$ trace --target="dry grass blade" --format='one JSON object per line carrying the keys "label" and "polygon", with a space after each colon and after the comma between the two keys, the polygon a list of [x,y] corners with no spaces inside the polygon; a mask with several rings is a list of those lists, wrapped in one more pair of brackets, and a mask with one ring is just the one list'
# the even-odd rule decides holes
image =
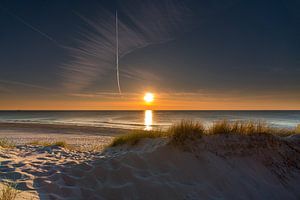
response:
{"label": "dry grass blade", "polygon": [[248,135],[254,135],[261,134],[267,135],[286,136],[291,135],[296,133],[300,133],[300,125],[294,130],[275,128],[270,127],[269,125],[263,122],[259,121],[240,121],[230,122],[226,120],[217,121],[211,126],[205,129],[203,123],[183,120],[179,123],[172,126],[165,132],[161,131],[135,131],[131,133],[117,137],[113,141],[113,143],[109,146],[116,146],[125,144],[129,144],[134,145],[144,138],[153,138],[166,137],[170,139],[170,143],[174,145],[183,145],[188,140],[193,141],[200,138],[204,135],[229,134]]}
{"label": "dry grass blade", "polygon": [[218,121],[214,122],[212,126],[208,128],[207,133],[210,134],[237,134],[246,135],[261,134],[265,134],[282,135],[280,136],[293,134],[295,133],[294,131],[270,127],[268,124],[260,121],[240,121],[230,122],[226,120],[220,120],[222,121]]}
{"label": "dry grass blade", "polygon": [[141,139],[148,138],[154,138],[165,137],[166,135],[166,133],[161,131],[149,131],[137,130],[128,134],[119,136],[114,139],[110,146],[112,147],[125,144],[136,145]]}
{"label": "dry grass blade", "polygon": [[300,134],[300,124],[298,124],[296,128],[295,133]]}
{"label": "dry grass blade", "polygon": [[184,143],[185,140],[191,139],[195,139],[199,138],[203,135],[205,130],[203,125],[201,123],[190,121],[182,121],[181,123],[173,125],[173,126],[168,129],[170,130],[164,131],[159,130],[151,131],[144,131],[140,130],[134,131],[128,134],[122,135],[115,138],[110,146],[112,147],[125,144],[134,145],[138,143],[141,140],[145,138],[160,138],[164,137],[167,138],[171,138],[171,143],[176,144],[176,145]]}
{"label": "dry grass blade", "polygon": [[0,147],[5,148],[11,148],[15,147],[15,143],[14,143],[11,141],[5,138],[1,138],[3,139],[0,139]]}
{"label": "dry grass blade", "polygon": [[5,183],[2,188],[0,194],[0,200],[14,200],[18,197],[17,196],[20,192],[20,191],[16,189],[16,184],[10,183]]}
{"label": "dry grass blade", "polygon": [[47,142],[36,141],[34,141],[27,144],[31,145],[38,146],[50,147],[53,146],[57,146],[65,148],[69,147],[68,146],[68,144],[64,141]]}
{"label": "dry grass blade", "polygon": [[179,123],[174,125],[169,128],[168,132],[171,137],[171,141],[169,141],[173,144],[178,145],[185,144],[183,143],[187,140],[193,140],[201,138],[202,136],[205,132],[204,126],[201,123],[197,122],[183,120]]}

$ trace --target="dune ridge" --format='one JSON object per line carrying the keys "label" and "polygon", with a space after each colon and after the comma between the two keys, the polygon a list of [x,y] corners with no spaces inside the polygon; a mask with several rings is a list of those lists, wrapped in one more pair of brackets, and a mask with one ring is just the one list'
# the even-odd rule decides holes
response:
{"label": "dune ridge", "polygon": [[1,158],[6,158],[6,162],[2,161],[1,178],[13,177],[20,183],[19,187],[25,191],[31,191],[37,199],[168,199],[300,199],[300,142],[299,135],[294,135],[287,137],[281,137],[266,135],[231,135],[221,134],[219,135],[204,136],[196,140],[189,140],[181,146],[171,145],[168,138],[143,139],[136,146],[126,145],[109,148],[102,152],[86,153],[81,153],[58,147],[17,146],[16,149],[1,149]]}

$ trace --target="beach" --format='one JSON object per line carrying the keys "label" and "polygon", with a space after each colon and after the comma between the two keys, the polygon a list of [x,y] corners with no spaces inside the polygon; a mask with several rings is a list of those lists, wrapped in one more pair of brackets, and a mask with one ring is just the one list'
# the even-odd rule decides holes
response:
{"label": "beach", "polygon": [[[114,135],[125,133],[127,130],[122,130],[110,128],[96,128],[79,126],[49,125],[34,124],[2,123],[0,133],[0,140],[8,141],[9,145],[13,144],[14,147],[4,148],[0,147],[0,177],[1,181],[0,188],[4,188],[6,182],[13,183],[13,187],[16,187],[20,192],[15,199],[56,199],[55,195],[51,197],[50,193],[40,190],[39,184],[37,180],[47,179],[51,182],[51,175],[60,174],[65,166],[70,166],[87,162],[101,157],[102,151],[112,140]],[[52,144],[56,142],[63,142],[67,144],[69,148],[47,146],[47,144]]]}
{"label": "beach", "polygon": [[[17,126],[12,127],[6,126],[9,131],[2,128],[0,138],[5,138],[12,143],[13,147],[0,148],[1,176],[2,187],[5,182],[12,182],[19,192],[16,199],[171,199],[300,199],[300,160],[299,135],[292,135],[284,137],[273,137],[262,135],[249,136],[237,135],[219,135],[205,136],[196,141],[190,140],[183,146],[172,146],[168,138],[143,139],[135,145],[124,144],[113,147],[108,146],[119,133],[119,129],[88,129],[84,132],[82,127],[63,127],[49,129],[41,126],[35,127]],[[122,130],[121,135],[125,134],[131,130]],[[64,140],[65,144],[54,144]]]}
{"label": "beach", "polygon": [[126,133],[128,130],[124,129],[84,126],[64,125],[42,124],[16,123],[0,123],[0,138],[5,138],[12,141],[17,145],[23,145],[39,141],[39,142],[52,143],[58,141],[62,141],[66,142],[71,146],[75,148],[84,150],[95,149],[101,150],[104,146],[110,142],[114,136]]}
{"label": "beach", "polygon": [[0,66],[0,200],[300,200],[300,100],[299,33],[300,1],[292,0],[258,1],[140,0],[122,0],[69,1],[5,0],[0,2],[1,45]]}

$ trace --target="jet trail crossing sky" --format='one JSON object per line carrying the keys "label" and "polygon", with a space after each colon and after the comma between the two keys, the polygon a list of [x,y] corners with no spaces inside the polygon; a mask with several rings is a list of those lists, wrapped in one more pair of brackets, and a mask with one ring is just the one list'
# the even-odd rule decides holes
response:
{"label": "jet trail crossing sky", "polygon": [[52,42],[58,46],[61,47],[63,46],[56,40],[44,32],[40,30],[26,21],[24,19],[17,15],[5,8],[0,4],[0,9],[2,10],[9,15],[20,22],[21,23],[29,28],[42,36],[48,40]]}
{"label": "jet trail crossing sky", "polygon": [[127,0],[126,3],[119,3],[119,9],[112,12],[107,9],[99,9],[100,16],[93,19],[88,18],[80,14],[76,14],[87,24],[88,28],[81,32],[78,44],[76,48],[71,48],[70,54],[71,58],[68,62],[61,64],[63,65],[65,80],[64,85],[68,90],[77,91],[83,90],[96,82],[103,77],[113,69],[116,71],[116,75],[118,91],[121,95],[121,86],[120,79],[122,75],[120,72],[124,72],[125,69],[120,70],[119,62],[122,57],[138,49],[144,48],[150,45],[165,43],[175,39],[184,32],[191,29],[192,15],[190,9],[186,7],[184,1],[172,0],[162,0],[158,1],[148,0],[143,1],[131,0]]}
{"label": "jet trail crossing sky", "polygon": [[118,88],[120,95],[121,93],[120,81],[119,70],[119,41],[118,26],[118,12],[116,9],[116,64],[117,80]]}

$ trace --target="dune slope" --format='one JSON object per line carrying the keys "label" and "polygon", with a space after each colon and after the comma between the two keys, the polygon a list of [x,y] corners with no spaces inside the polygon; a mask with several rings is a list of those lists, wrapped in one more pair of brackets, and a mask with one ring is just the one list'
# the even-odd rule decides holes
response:
{"label": "dune slope", "polygon": [[[204,137],[196,141],[188,141],[182,146],[175,146],[168,144],[168,139],[145,139],[135,146],[122,146],[108,149],[102,153],[96,154],[85,159],[79,159],[75,161],[75,155],[66,154],[64,149],[59,149],[48,153],[43,150],[43,159],[39,158],[40,153],[36,151],[31,152],[39,162],[26,163],[27,171],[20,166],[13,168],[17,163],[6,163],[6,169],[11,168],[7,173],[14,170],[24,174],[31,178],[32,183],[29,188],[34,188],[40,199],[173,199],[300,199],[300,151],[299,144],[296,139],[283,139],[275,137],[263,136],[215,135]],[[58,159],[54,156],[59,153],[64,158]],[[45,164],[51,161],[52,165]],[[28,170],[29,164],[31,170]]]}

